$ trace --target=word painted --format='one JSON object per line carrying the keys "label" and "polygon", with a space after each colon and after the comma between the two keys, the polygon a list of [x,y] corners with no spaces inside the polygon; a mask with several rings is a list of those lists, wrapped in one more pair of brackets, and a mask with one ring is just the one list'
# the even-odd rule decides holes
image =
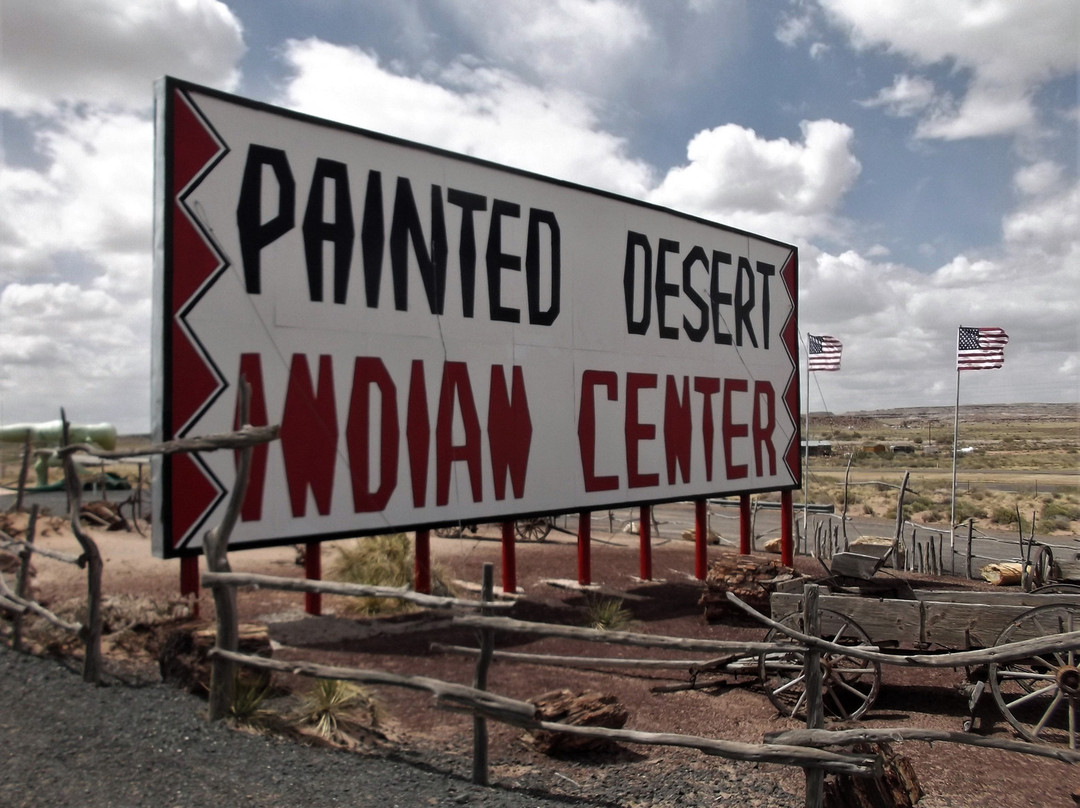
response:
{"label": "word painted", "polygon": [[[464,464],[473,502],[482,502],[485,472],[491,475],[495,500],[524,497],[532,431],[532,421],[521,367],[490,366],[488,401],[477,403],[468,366],[462,362],[443,362],[435,407],[429,407],[424,361],[413,360],[407,381],[399,385],[379,357],[355,357],[346,410],[339,414],[336,405],[336,381],[330,355],[318,356],[314,375],[306,354],[293,354],[282,409],[280,440],[292,518],[305,517],[309,491],[319,515],[331,514],[336,462],[343,441],[349,468],[353,513],[381,512],[406,476],[413,506],[448,505],[454,464]],[[253,451],[251,481],[240,515],[243,522],[261,519],[269,447],[262,445]],[[260,354],[242,354],[239,373],[252,386],[252,422],[266,421],[267,402]],[[454,435],[455,418],[463,425],[464,438],[456,441]],[[435,494],[428,491],[429,469],[434,466]],[[370,472],[377,459],[377,475]],[[402,458],[402,435],[406,449]]]}
{"label": "word painted", "polygon": [[[769,348],[770,322],[770,280],[776,273],[775,265],[761,261],[752,266],[748,258],[739,255],[734,263],[731,253],[714,249],[710,251],[699,245],[689,246],[681,258],[682,245],[677,241],[660,237],[653,243],[646,234],[630,231],[627,235],[623,279],[627,333],[642,335],[650,333],[654,300],[656,315],[656,332],[661,339],[678,340],[682,331],[691,341],[699,343],[709,339],[718,345],[754,346]],[[682,294],[697,313],[696,321],[684,315],[679,323],[670,322],[667,303],[669,298],[677,298]],[[708,294],[703,296],[696,284],[702,276],[707,280]],[[734,274],[734,290],[725,290],[724,283]],[[725,325],[732,320],[734,324],[734,336]],[[724,309],[730,310],[732,316],[725,317]],[[760,301],[756,292],[760,286]],[[679,278],[677,283],[668,278]]]}
{"label": "word painted", "polygon": [[[300,229],[310,301],[323,302],[324,252],[332,252],[333,302],[342,305],[348,301],[357,229],[363,265],[365,306],[379,307],[385,254],[388,250],[394,308],[407,311],[410,255],[416,263],[430,313],[444,314],[451,240],[448,232],[446,206],[458,208],[457,261],[464,317],[474,318],[478,253],[483,250],[482,270],[487,289],[488,317],[493,321],[520,323],[523,312],[503,302],[503,271],[525,272],[529,325],[550,326],[561,312],[561,231],[554,211],[530,207],[524,215],[527,229],[524,244],[507,244],[508,220],[523,218],[522,206],[515,202],[433,184],[429,188],[430,214],[425,224],[421,219],[411,180],[399,176],[393,182],[393,198],[387,223],[383,176],[379,170],[368,170],[361,214],[355,215],[348,164],[320,157],[315,162]],[[263,251],[296,231],[297,186],[286,151],[252,143],[248,152],[235,213],[246,292],[261,294]]]}
{"label": "word painted", "polygon": [[[767,381],[754,382],[752,390],[746,379],[702,376],[664,376],[664,406],[658,423],[642,420],[647,411],[639,404],[642,391],[659,388],[661,376],[651,373],[586,370],[581,375],[581,396],[578,419],[578,439],[585,491],[592,492],[618,489],[624,484],[631,489],[654,487],[661,484],[661,471],[641,468],[640,443],[657,439],[658,428],[662,430],[666,480],[668,486],[696,482],[691,479],[691,455],[695,445],[703,452],[705,481],[713,481],[714,459],[718,451],[722,454],[726,480],[748,478],[748,464],[735,462],[736,441],[750,441],[757,477],[776,474],[777,457],[773,439],[776,426],[776,396],[773,386]],[[600,444],[596,426],[601,409],[605,418],[618,417],[617,408],[600,403],[601,398],[617,403],[622,411],[622,448]],[[744,396],[751,396],[751,419],[747,422],[736,421],[735,412]],[[625,456],[624,468],[603,468],[604,458]],[[697,432],[692,410],[697,407]],[[717,443],[717,420],[720,439]]]}

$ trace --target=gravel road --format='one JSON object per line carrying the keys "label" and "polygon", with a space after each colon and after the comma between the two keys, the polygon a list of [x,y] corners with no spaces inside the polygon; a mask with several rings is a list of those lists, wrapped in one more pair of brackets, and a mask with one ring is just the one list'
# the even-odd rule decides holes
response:
{"label": "gravel road", "polygon": [[226,806],[231,808],[342,805],[380,808],[465,805],[504,808],[559,806],[647,806],[728,805],[785,808],[802,804],[802,799],[779,788],[770,772],[711,758],[672,771],[660,756],[632,763],[584,764],[570,776],[544,771],[527,771],[487,789],[469,783],[469,761],[427,753],[369,756],[311,747],[239,732],[204,720],[204,701],[163,684],[133,686],[114,680],[100,688],[82,682],[79,673],[53,660],[24,655],[0,644],[0,683],[4,699],[0,720],[0,805],[10,808],[96,808]]}

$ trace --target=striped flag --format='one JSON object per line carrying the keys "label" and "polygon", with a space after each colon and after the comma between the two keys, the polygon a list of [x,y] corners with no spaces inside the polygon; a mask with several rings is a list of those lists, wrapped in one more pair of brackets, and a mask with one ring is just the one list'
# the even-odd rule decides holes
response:
{"label": "striped flag", "polygon": [[825,335],[817,336],[808,334],[808,371],[839,371],[841,362],[842,343],[834,337]]}
{"label": "striped flag", "polygon": [[960,326],[958,335],[957,370],[975,370],[1000,368],[1004,361],[1004,348],[1010,339],[1005,331],[996,327],[968,327]]}

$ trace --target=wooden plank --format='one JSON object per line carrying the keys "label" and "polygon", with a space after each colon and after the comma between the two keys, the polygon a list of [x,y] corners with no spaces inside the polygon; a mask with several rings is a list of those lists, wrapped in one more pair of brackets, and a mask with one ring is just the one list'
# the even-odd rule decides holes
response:
{"label": "wooden plank", "polygon": [[850,552],[842,552],[834,555],[830,563],[830,569],[833,574],[866,580],[872,578],[882,563],[879,557],[872,555],[866,555]]}
{"label": "wooden plank", "polygon": [[1080,559],[1063,559],[1054,561],[1059,575],[1060,580],[1067,582],[1080,582]]}
{"label": "wooden plank", "polygon": [[1060,603],[1080,605],[1080,594],[1032,594],[1016,590],[1010,591],[995,591],[913,590],[916,600],[943,603],[978,603],[998,605],[1034,607],[1047,604]]}
{"label": "wooden plank", "polygon": [[927,643],[951,649],[963,650],[992,647],[1001,631],[1009,622],[1030,610],[1029,605],[1011,605],[980,603],[944,603],[924,601],[924,636]]}
{"label": "wooden plank", "polygon": [[[848,616],[865,631],[873,643],[878,645],[893,644],[910,647],[922,642],[921,604],[917,601],[911,601],[842,595],[827,595],[820,598],[820,608]],[[787,593],[774,593],[770,600],[773,618],[778,620],[782,616],[801,609],[801,596]],[[828,615],[822,615],[822,627],[825,634],[836,631],[839,627],[837,620]]]}

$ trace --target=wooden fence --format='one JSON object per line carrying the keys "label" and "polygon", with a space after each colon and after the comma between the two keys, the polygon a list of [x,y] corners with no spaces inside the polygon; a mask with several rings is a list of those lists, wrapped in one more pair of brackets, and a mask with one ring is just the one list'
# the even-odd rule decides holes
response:
{"label": "wooden fence", "polygon": [[[98,630],[94,631],[91,625],[66,621],[48,609],[44,605],[30,597],[28,580],[33,554],[88,569],[88,601],[100,596],[100,575],[95,588],[88,561],[90,556],[86,552],[78,556],[36,546],[35,542],[38,508],[35,504],[31,509],[24,540],[18,540],[0,530],[0,548],[14,554],[19,560],[19,567],[15,574],[15,584],[12,588],[0,573],[0,607],[12,615],[12,646],[20,650],[22,642],[23,617],[29,612],[37,615],[53,625],[83,637],[85,649],[83,674],[84,680],[95,683],[99,681],[100,668],[98,662],[100,658],[100,622]],[[100,616],[100,610],[95,610],[96,614]]]}
{"label": "wooden fence", "polygon": [[[102,596],[103,562],[97,545],[83,528],[81,520],[81,482],[72,458],[76,452],[85,452],[104,459],[113,459],[231,449],[238,449],[248,456],[253,446],[276,440],[279,430],[278,426],[260,427],[247,426],[235,432],[174,441],[118,451],[106,451],[84,444],[69,444],[69,422],[61,408],[62,446],[55,451],[61,457],[70,510],[69,515],[72,531],[82,550],[78,557],[36,546],[34,542],[37,517],[37,506],[32,509],[25,540],[19,541],[0,531],[0,548],[14,552],[21,559],[13,589],[0,574],[0,608],[14,615],[13,642],[16,648],[21,644],[22,617],[28,612],[36,614],[62,629],[75,633],[84,641],[83,680],[100,685],[101,677]],[[27,597],[27,582],[30,560],[33,554],[85,568],[87,577],[85,623],[74,623],[65,621],[39,603]],[[24,481],[20,477],[20,491]]]}

